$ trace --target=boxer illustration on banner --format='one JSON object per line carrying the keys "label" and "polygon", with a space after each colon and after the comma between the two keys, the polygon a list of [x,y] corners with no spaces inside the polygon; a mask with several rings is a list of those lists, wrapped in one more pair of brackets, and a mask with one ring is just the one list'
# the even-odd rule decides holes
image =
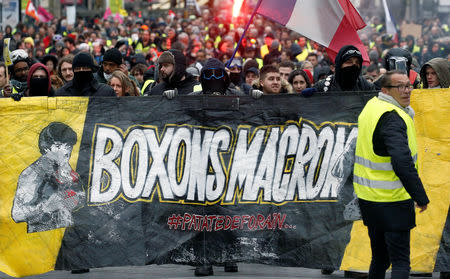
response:
{"label": "boxer illustration on banner", "polygon": [[69,161],[73,147],[77,140],[77,135],[68,125],[58,122],[53,122],[42,130],[39,136],[39,148],[42,155],[22,172],[19,177],[17,188],[12,209],[12,218],[16,223],[23,222],[27,222],[27,229],[28,233],[52,230],[58,228],[67,227],[73,224],[72,212],[77,209],[81,208],[85,203],[85,194],[80,184],[79,175],[69,166]]}

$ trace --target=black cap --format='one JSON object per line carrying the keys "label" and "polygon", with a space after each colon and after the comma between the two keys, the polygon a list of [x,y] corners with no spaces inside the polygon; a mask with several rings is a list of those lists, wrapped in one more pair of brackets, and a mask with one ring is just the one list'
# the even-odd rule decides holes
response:
{"label": "black cap", "polygon": [[255,75],[259,75],[259,71],[258,69],[254,67],[251,67],[245,71],[245,75],[246,74],[249,72],[251,72],[255,74]]}
{"label": "black cap", "polygon": [[105,52],[103,59],[103,61],[107,61],[112,62],[118,65],[121,65],[123,62],[122,55],[118,49],[116,48],[112,48]]}
{"label": "black cap", "polygon": [[74,57],[72,65],[73,70],[74,69],[80,67],[88,67],[92,69],[93,71],[97,70],[97,66],[94,64],[93,59],[90,54],[89,54],[85,52],[80,52]]}

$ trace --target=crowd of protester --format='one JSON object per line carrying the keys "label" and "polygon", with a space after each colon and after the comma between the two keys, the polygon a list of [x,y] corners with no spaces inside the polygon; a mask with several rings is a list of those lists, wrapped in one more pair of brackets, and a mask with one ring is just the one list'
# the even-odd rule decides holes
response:
{"label": "crowd of protester", "polygon": [[[10,38],[10,57],[13,64],[7,68],[4,63],[0,64],[0,83],[1,95],[19,100],[23,96],[114,96],[165,95],[172,98],[176,95],[206,94],[249,95],[257,98],[264,94],[292,93],[310,97],[314,92],[339,91],[363,91],[379,89],[378,80],[386,70],[401,69],[407,71],[414,86],[427,88],[442,87],[448,88],[450,84],[450,48],[447,38],[450,34],[450,29],[437,18],[422,20],[422,35],[416,38],[411,35],[395,37],[387,34],[379,17],[366,18],[367,27],[359,33],[369,55],[370,63],[363,63],[361,51],[352,46],[343,48],[333,62],[323,46],[276,23],[259,16],[255,17],[239,47],[235,59],[230,59],[250,15],[246,13],[236,18],[230,17],[231,1],[219,1],[217,9],[202,8],[201,14],[189,13],[169,14],[154,18],[126,17],[123,23],[98,16],[91,18],[78,18],[74,26],[68,24],[65,18],[56,18],[48,23],[20,23],[13,29],[8,25],[0,36],[0,47],[3,48],[4,39]],[[9,82],[6,73],[7,69],[9,73]]]}

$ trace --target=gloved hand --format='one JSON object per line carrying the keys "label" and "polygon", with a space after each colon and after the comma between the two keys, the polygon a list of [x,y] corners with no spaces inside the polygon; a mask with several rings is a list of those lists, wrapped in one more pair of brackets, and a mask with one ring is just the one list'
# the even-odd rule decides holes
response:
{"label": "gloved hand", "polygon": [[307,88],[303,90],[302,90],[301,94],[305,97],[311,97],[316,91],[317,93],[317,89],[315,88]]}
{"label": "gloved hand", "polygon": [[16,101],[20,101],[23,96],[23,94],[21,93],[14,93],[10,95],[11,97],[12,98]]}
{"label": "gloved hand", "polygon": [[265,94],[260,90],[256,89],[252,89],[250,90],[250,94],[254,99],[258,99],[261,98],[262,94],[263,95]]}
{"label": "gloved hand", "polygon": [[174,90],[167,90],[163,92],[163,96],[167,97],[166,98],[170,100],[174,98],[174,97],[178,95],[178,91],[176,87]]}

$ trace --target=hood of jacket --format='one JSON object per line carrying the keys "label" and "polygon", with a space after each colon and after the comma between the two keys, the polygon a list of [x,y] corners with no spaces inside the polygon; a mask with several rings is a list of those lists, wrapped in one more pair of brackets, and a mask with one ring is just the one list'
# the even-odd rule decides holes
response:
{"label": "hood of jacket", "polygon": [[185,55],[180,51],[175,49],[170,49],[170,50],[163,52],[160,56],[158,60],[159,65],[158,70],[162,69],[161,68],[162,63],[170,63],[174,65],[174,69],[171,75],[168,80],[168,84],[175,85],[186,75],[186,71],[187,63]]}
{"label": "hood of jacket", "polygon": [[211,58],[206,61],[206,62],[201,71],[200,78],[200,82],[204,90],[210,87],[208,85],[209,80],[205,79],[204,76],[204,72],[209,69],[222,69],[224,73],[225,88],[228,88],[231,82],[229,77],[227,73],[226,72],[224,64],[219,60],[215,58]]}
{"label": "hood of jacket", "polygon": [[450,86],[450,63],[447,59],[441,58],[434,58],[429,61],[423,65],[420,71],[420,75],[423,82],[423,87],[425,88],[429,88],[428,83],[426,77],[426,67],[429,66],[433,68],[437,75],[441,88],[449,88]]}
{"label": "hood of jacket", "polygon": [[341,74],[342,64],[347,60],[352,57],[357,57],[359,60],[360,70],[360,74],[361,74],[363,59],[360,51],[355,46],[351,45],[347,45],[343,47],[342,47],[338,53],[335,60],[335,76],[337,81],[341,80]]}
{"label": "hood of jacket", "polygon": [[27,84],[28,90],[30,87],[30,81],[33,74],[35,72],[39,69],[41,69],[41,68],[46,72],[48,81],[47,94],[47,96],[50,92],[51,88],[51,84],[50,73],[48,69],[44,64],[40,63],[36,63],[32,65],[29,71],[27,78]]}

